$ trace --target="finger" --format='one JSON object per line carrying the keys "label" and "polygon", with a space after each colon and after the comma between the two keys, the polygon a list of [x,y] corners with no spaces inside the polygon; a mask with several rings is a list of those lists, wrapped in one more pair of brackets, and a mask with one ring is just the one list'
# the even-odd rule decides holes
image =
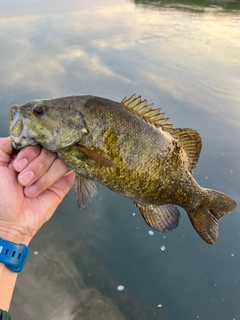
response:
{"label": "finger", "polygon": [[45,208],[44,212],[45,212],[44,222],[47,222],[51,217],[58,206],[68,192],[72,187],[74,185],[75,175],[76,175],[74,171],[72,171],[67,173],[57,181],[48,189],[39,195],[39,199],[41,203],[44,207]]}
{"label": "finger", "polygon": [[5,137],[7,138],[0,138],[0,149],[1,149],[6,153],[10,155],[12,154],[12,147],[10,139],[10,137]]}
{"label": "finger", "polygon": [[19,172],[23,171],[29,164],[30,163],[40,155],[41,151],[41,147],[38,145],[34,146],[30,146],[26,147],[19,152],[16,157],[13,163],[13,166],[16,171]]}
{"label": "finger", "polygon": [[64,175],[64,176],[62,179],[64,184],[65,182],[66,186],[65,194],[74,186],[74,182],[76,177],[76,173],[73,171],[72,171],[68,172],[68,173]]}
{"label": "finger", "polygon": [[29,197],[34,197],[38,195],[50,187],[57,181],[62,177],[64,176],[67,171],[68,168],[58,157],[51,165],[48,169],[35,183],[30,185],[31,186],[27,186],[24,190],[25,195]]}
{"label": "finger", "polygon": [[38,157],[37,157],[31,162],[29,164],[19,175],[18,177],[18,181],[24,186],[28,186],[32,184],[45,174],[48,170],[56,158],[56,154],[49,151],[43,148],[42,148],[40,153]]}
{"label": "finger", "polygon": [[67,173],[53,184],[49,189],[50,191],[54,192],[58,199],[56,206],[59,204],[69,191],[74,185],[76,174],[74,171],[71,171]]}

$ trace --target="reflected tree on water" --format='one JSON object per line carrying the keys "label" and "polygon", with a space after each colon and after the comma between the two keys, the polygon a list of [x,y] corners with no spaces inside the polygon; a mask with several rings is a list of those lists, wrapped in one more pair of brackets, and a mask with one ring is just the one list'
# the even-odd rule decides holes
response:
{"label": "reflected tree on water", "polygon": [[134,1],[137,5],[141,5],[150,7],[154,8],[167,7],[172,7],[176,9],[194,12],[199,13],[204,12],[204,8],[217,6],[220,7],[226,12],[239,11],[240,9],[240,1],[238,0],[234,1],[228,0],[134,0]]}

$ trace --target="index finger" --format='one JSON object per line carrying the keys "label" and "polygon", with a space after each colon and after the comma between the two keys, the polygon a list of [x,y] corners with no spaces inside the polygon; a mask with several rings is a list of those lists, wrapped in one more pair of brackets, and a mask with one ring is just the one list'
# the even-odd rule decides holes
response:
{"label": "index finger", "polygon": [[18,153],[16,158],[14,161],[13,166],[16,171],[19,172],[25,169],[28,165],[30,163],[36,158],[40,155],[41,151],[41,147],[38,145],[34,145],[36,146],[29,146],[24,148]]}

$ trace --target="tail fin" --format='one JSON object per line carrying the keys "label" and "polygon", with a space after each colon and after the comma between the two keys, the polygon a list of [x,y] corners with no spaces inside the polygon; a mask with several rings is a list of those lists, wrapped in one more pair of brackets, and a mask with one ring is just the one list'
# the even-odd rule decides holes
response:
{"label": "tail fin", "polygon": [[209,202],[208,206],[202,205],[199,206],[192,211],[187,212],[192,224],[194,228],[203,240],[209,244],[213,244],[217,241],[218,235],[218,221],[223,217],[225,213],[230,213],[237,205],[235,201],[229,196],[223,193],[213,190],[205,189],[209,194],[209,198],[210,202]]}

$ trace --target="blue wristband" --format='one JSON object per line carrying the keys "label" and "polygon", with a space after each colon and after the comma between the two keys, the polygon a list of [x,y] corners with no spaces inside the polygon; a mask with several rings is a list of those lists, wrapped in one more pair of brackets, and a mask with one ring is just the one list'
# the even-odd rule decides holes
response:
{"label": "blue wristband", "polygon": [[0,239],[0,262],[5,264],[10,270],[17,273],[21,271],[23,268],[27,259],[29,250],[27,246],[23,244],[17,244],[13,242],[8,241],[1,238]]}

